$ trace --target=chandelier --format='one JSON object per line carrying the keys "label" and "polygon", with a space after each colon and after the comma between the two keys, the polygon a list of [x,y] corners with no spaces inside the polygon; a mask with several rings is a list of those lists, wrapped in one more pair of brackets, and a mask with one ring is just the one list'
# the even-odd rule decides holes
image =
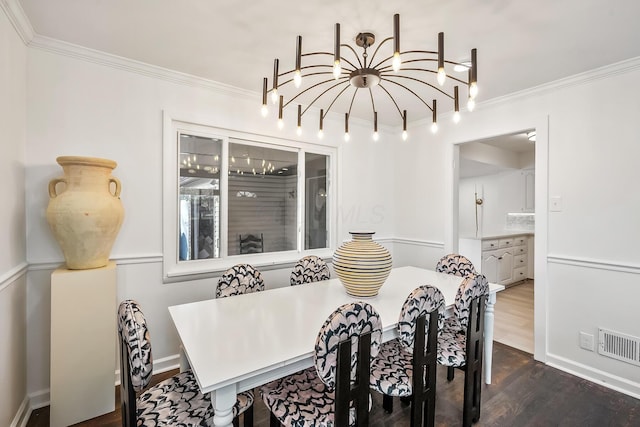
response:
{"label": "chandelier", "polygon": [[[410,50],[401,51],[400,44],[399,14],[395,14],[393,21],[393,35],[381,41],[371,55],[368,50],[375,44],[375,35],[369,32],[361,32],[355,38],[355,43],[362,50],[359,55],[354,47],[340,42],[340,23],[335,23],[334,53],[321,51],[302,53],[302,36],[297,37],[295,61],[295,68],[284,72],[279,71],[279,59],[274,60],[273,78],[270,89],[267,77],[263,79],[262,103],[262,114],[266,117],[268,113],[267,100],[270,93],[273,104],[278,107],[278,127],[283,128],[283,112],[291,104],[297,105],[297,135],[302,133],[302,118],[311,107],[320,108],[318,124],[318,137],[323,138],[323,120],[341,97],[348,108],[345,114],[345,140],[349,141],[349,120],[357,93],[363,93],[370,100],[373,125],[373,139],[378,140],[378,113],[375,102],[392,102],[392,109],[398,112],[398,124],[402,123],[402,139],[407,140],[407,110],[402,108],[398,95],[403,92],[415,98],[422,111],[417,114],[418,119],[432,115],[431,131],[437,132],[437,99],[426,100],[430,93],[451,103],[453,107],[453,120],[456,124],[460,120],[459,97],[459,85],[467,86],[467,111],[473,110],[477,93],[477,49],[471,49],[470,61],[457,62],[444,59],[444,32],[438,33],[438,51]],[[393,42],[393,52],[376,58],[381,48],[389,42]],[[285,86],[296,87],[288,100],[281,94]],[[447,69],[466,73],[466,81],[447,73]],[[310,82],[306,88],[301,85]]]}

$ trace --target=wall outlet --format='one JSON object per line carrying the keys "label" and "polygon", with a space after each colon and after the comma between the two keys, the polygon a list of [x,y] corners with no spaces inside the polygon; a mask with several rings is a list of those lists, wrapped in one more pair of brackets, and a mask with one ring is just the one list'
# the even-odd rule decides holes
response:
{"label": "wall outlet", "polygon": [[550,203],[549,210],[552,212],[561,212],[563,208],[563,206],[562,197],[558,196],[556,196],[550,198]]}
{"label": "wall outlet", "polygon": [[593,351],[594,351],[594,335],[592,334],[588,334],[584,332],[580,332],[579,337],[580,344],[579,342],[580,347],[586,350]]}

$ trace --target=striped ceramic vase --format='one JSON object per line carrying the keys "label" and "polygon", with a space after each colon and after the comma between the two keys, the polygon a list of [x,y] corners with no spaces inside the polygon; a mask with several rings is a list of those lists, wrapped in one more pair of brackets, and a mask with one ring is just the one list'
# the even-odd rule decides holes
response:
{"label": "striped ceramic vase", "polygon": [[392,267],[392,259],[388,250],[372,240],[373,232],[350,232],[352,240],[341,245],[335,252],[333,256],[333,267],[337,275],[344,286],[348,294],[359,297],[372,297],[377,295],[380,288],[388,277]]}

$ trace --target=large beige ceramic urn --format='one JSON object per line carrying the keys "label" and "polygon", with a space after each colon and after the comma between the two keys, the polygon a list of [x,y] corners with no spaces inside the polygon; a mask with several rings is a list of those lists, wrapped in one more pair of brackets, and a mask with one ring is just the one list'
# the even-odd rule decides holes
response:
{"label": "large beige ceramic urn", "polygon": [[56,159],[63,169],[65,176],[53,179],[49,183],[49,202],[46,212],[46,218],[63,253],[67,269],[89,269],[102,267],[107,265],[113,244],[123,222],[124,211],[120,198],[121,182],[110,174],[117,165],[115,161],[93,157],[63,156]]}
{"label": "large beige ceramic urn", "polygon": [[389,276],[392,266],[392,257],[386,248],[373,241],[372,237],[375,232],[350,232],[352,240],[341,245],[335,252],[333,256],[333,268],[349,295],[360,297],[372,297],[377,295],[379,290]]}

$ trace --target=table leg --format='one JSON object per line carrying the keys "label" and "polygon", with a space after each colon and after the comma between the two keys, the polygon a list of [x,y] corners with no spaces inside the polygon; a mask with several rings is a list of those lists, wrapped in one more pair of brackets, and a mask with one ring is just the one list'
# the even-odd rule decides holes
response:
{"label": "table leg", "polygon": [[179,354],[179,368],[181,373],[186,371],[190,369],[190,367],[186,354],[182,345],[180,345]]}
{"label": "table leg", "polygon": [[491,384],[492,351],[493,349],[494,323],[494,308],[496,301],[496,293],[490,293],[488,297],[485,311],[484,338],[484,368],[485,384]]}
{"label": "table leg", "polygon": [[232,426],[233,416],[233,407],[237,399],[236,384],[231,384],[211,393],[212,402],[215,413],[213,420],[215,427],[228,427]]}

